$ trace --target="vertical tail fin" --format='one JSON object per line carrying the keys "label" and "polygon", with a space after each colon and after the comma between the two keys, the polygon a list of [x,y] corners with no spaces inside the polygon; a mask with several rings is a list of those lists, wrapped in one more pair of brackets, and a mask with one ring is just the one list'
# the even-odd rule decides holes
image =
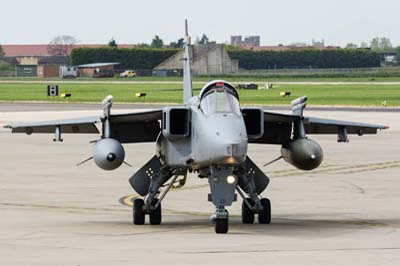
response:
{"label": "vertical tail fin", "polygon": [[188,33],[188,24],[186,19],[185,21],[185,39],[184,50],[184,54],[183,63],[184,61],[183,70],[183,89],[184,91],[183,96],[184,100],[183,98],[184,103],[187,103],[190,98],[193,97],[192,82],[190,64],[190,57],[189,50],[190,42],[190,37]]}

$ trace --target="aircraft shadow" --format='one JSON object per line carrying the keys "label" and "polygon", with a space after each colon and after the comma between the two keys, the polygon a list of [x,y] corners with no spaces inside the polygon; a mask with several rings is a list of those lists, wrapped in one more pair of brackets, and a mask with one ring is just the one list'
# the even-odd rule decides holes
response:
{"label": "aircraft shadow", "polygon": [[[376,220],[354,219],[306,219],[278,218],[272,219],[271,224],[258,224],[257,219],[255,220],[255,224],[242,224],[240,218],[236,217],[230,219],[229,234],[242,234],[253,235],[251,234],[277,236],[296,237],[319,238],[342,234],[346,234],[358,230],[369,230],[379,228],[386,228],[390,230],[394,228],[400,228],[400,219],[382,219]],[[144,229],[147,231],[151,228],[156,233],[162,231],[162,232],[203,233],[205,229],[213,228],[213,223],[207,218],[184,218],[180,220],[170,220],[167,216],[163,221],[161,225],[152,225],[146,224],[142,226],[134,226],[128,221],[114,222],[95,222],[109,225],[113,224],[125,227],[133,227],[137,230]]]}

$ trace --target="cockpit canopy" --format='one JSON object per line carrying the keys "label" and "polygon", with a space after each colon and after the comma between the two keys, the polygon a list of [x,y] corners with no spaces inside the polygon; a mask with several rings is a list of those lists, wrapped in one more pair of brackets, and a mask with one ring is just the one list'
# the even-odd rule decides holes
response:
{"label": "cockpit canopy", "polygon": [[202,90],[199,96],[200,98],[200,107],[204,114],[209,115],[216,113],[234,113],[240,115],[239,97],[237,92],[234,87],[230,84],[224,81],[213,81],[205,86]]}

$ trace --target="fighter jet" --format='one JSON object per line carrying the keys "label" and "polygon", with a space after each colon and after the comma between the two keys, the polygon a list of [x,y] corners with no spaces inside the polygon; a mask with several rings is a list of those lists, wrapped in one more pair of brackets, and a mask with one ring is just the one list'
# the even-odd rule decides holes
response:
{"label": "fighter jet", "polygon": [[[215,225],[215,233],[227,233],[229,225],[229,214],[226,208],[236,201],[238,194],[242,199],[242,224],[253,224],[257,215],[259,224],[269,224],[271,220],[271,204],[269,199],[261,196],[269,183],[269,178],[253,161],[248,155],[248,143],[281,145],[281,154],[275,161],[282,159],[299,169],[307,171],[317,168],[323,160],[323,151],[318,143],[306,136],[313,134],[336,134],[339,142],[348,142],[348,134],[375,134],[387,126],[308,117],[302,115],[308,98],[302,97],[291,102],[292,114],[265,111],[263,108],[241,107],[239,103],[239,94],[231,83],[221,80],[212,81],[205,85],[198,96],[193,95],[189,53],[190,39],[186,26],[186,38],[183,56],[183,105],[166,107],[149,111],[142,111],[124,114],[115,114],[111,113],[112,95],[103,100],[103,116],[23,124],[12,123],[7,126],[14,133],[53,133],[55,142],[62,141],[62,133],[101,133],[101,137],[94,143],[92,156],[83,162],[93,159],[96,165],[105,170],[115,170],[124,163],[125,155],[123,144],[145,142],[155,142],[155,155],[140,169],[129,178],[130,185],[140,195],[133,200],[133,225],[143,225],[147,215],[151,224],[160,225],[162,220],[161,203],[171,188],[177,184],[183,185],[189,172],[209,183],[210,189],[207,199],[215,205],[216,211],[211,217]],[[101,129],[96,128],[96,124],[101,125]]]}

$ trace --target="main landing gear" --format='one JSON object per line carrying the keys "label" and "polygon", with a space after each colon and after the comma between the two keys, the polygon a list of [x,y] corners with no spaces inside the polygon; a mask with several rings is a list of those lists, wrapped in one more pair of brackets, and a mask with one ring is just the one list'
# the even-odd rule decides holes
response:
{"label": "main landing gear", "polygon": [[145,217],[147,213],[149,216],[150,224],[153,225],[160,225],[162,220],[162,217],[161,204],[158,199],[154,199],[152,205],[151,203],[151,208],[147,209],[145,208],[145,204],[143,199],[134,199],[133,204],[133,224],[138,225],[143,225],[145,222]]}
{"label": "main landing gear", "polygon": [[271,205],[270,200],[266,198],[262,198],[260,201],[260,206],[254,203],[254,202],[251,198],[247,198],[243,200],[242,205],[242,223],[245,224],[253,224],[255,220],[255,214],[258,214],[258,220],[259,224],[270,224],[271,220]]}
{"label": "main landing gear", "polygon": [[[271,204],[268,198],[260,198],[256,190],[254,182],[252,179],[242,176],[241,179],[243,186],[243,188],[239,186],[237,187],[237,191],[243,200],[242,205],[242,224],[253,224],[255,221],[255,215],[258,214],[258,220],[259,224],[270,224],[271,220]],[[246,198],[246,194],[248,195]]]}
{"label": "main landing gear", "polygon": [[[171,169],[164,167],[152,178],[149,188],[148,193],[144,200],[140,198],[134,199],[133,204],[133,224],[138,225],[143,225],[145,222],[145,218],[146,214],[149,215],[150,225],[160,225],[162,220],[161,202],[167,194],[181,173],[179,172],[174,173],[174,177]],[[161,186],[171,178],[172,178],[170,182],[167,186],[165,190],[160,194],[159,190]]]}
{"label": "main landing gear", "polygon": [[[202,176],[208,176],[211,191],[208,198],[216,207],[216,212],[212,215],[211,219],[214,223],[216,234],[226,234],[229,229],[229,214],[226,207],[231,205],[237,198],[235,191],[243,198],[242,209],[242,220],[243,224],[253,224],[255,221],[255,215],[257,214],[259,224],[269,224],[271,221],[271,205],[269,199],[264,198],[260,198],[261,189],[257,190],[260,186],[256,184],[252,175],[252,171],[239,171],[233,174],[233,169],[228,166],[211,166],[209,171]],[[144,199],[136,198],[133,202],[133,223],[136,225],[144,225],[147,214],[149,217],[149,221],[151,225],[157,225],[161,224],[162,218],[161,202],[176,181],[178,177],[183,172],[176,172],[166,167],[160,169],[160,171],[153,176],[149,184],[148,193]],[[168,187],[160,194],[160,186],[166,186]],[[171,178],[168,185],[164,184]]]}

